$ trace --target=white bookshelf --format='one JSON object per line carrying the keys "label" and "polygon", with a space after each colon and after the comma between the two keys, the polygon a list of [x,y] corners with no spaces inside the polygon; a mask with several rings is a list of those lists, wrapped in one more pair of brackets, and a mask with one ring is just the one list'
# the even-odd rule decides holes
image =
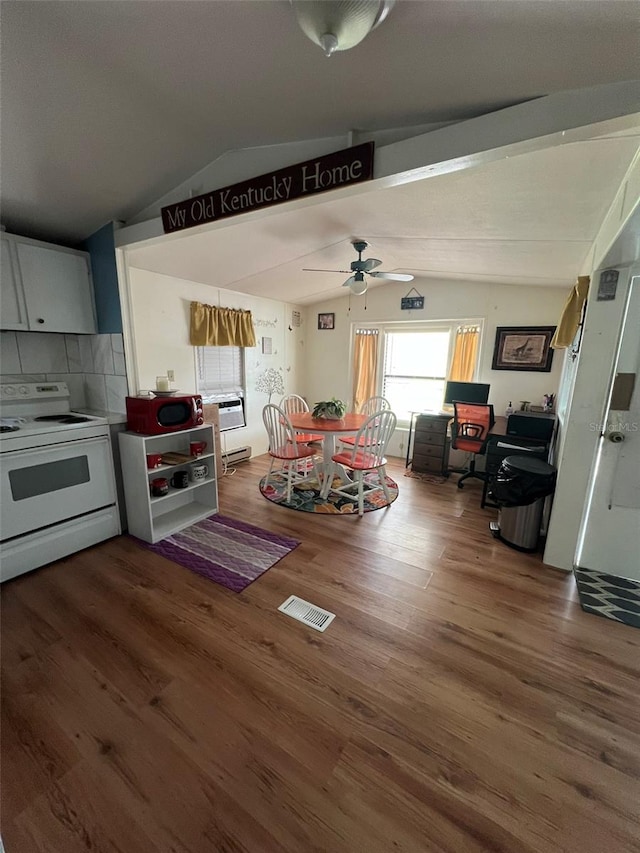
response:
{"label": "white bookshelf", "polygon": [[[131,432],[123,432],[119,434],[120,449],[128,527],[131,534],[147,542],[154,543],[198,521],[218,512],[217,477],[213,427],[208,424],[188,430],[155,436],[146,436]],[[169,482],[174,473],[181,470],[189,471],[192,464],[203,462],[209,466],[208,477],[196,483],[190,481],[186,488],[175,488],[169,485],[169,494],[155,497],[151,493],[151,481],[158,477],[165,477]],[[205,441],[207,445],[205,453],[186,462],[147,469],[146,458],[148,454],[162,454],[172,452],[188,454],[191,441]]]}

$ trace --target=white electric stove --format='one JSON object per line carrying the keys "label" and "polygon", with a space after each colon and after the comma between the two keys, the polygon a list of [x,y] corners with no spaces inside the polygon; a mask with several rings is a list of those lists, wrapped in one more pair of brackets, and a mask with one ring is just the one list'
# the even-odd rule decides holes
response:
{"label": "white electric stove", "polygon": [[68,386],[61,382],[0,384],[0,580],[6,580],[118,534],[120,530],[112,453],[107,419],[70,411]]}

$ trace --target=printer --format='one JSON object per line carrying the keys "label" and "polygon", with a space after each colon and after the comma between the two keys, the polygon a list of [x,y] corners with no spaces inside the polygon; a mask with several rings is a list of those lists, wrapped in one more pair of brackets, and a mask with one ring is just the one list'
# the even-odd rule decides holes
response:
{"label": "printer", "polygon": [[508,436],[515,436],[525,438],[535,439],[545,442],[550,442],[552,437],[555,425],[555,414],[544,412],[528,412],[516,412],[508,416],[506,431]]}

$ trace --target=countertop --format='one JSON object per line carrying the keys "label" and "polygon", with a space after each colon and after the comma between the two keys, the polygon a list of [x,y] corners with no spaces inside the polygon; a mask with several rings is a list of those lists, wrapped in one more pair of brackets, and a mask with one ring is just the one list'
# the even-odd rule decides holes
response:
{"label": "countertop", "polygon": [[74,411],[83,414],[91,415],[97,417],[102,417],[106,418],[109,424],[119,424],[123,423],[126,424],[127,420],[127,415],[123,413],[112,412],[108,411],[91,409],[85,407],[83,408],[75,408]]}

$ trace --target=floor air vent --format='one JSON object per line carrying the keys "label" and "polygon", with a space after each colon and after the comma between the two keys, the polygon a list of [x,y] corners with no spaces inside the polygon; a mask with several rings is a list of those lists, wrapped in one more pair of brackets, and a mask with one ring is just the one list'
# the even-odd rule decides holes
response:
{"label": "floor air vent", "polygon": [[279,606],[278,610],[314,629],[323,632],[335,618],[335,614],[318,607],[292,594],[283,604]]}

